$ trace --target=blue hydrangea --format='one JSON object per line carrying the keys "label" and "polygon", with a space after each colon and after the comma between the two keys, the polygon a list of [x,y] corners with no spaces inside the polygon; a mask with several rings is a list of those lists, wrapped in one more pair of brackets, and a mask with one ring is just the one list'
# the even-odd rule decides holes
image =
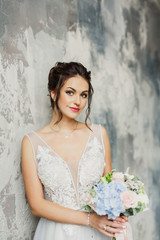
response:
{"label": "blue hydrangea", "polygon": [[124,209],[121,198],[120,197],[120,193],[126,190],[127,190],[127,186],[121,181],[113,181],[109,183],[106,183],[100,182],[94,187],[95,191],[95,199],[94,199],[96,206],[96,211],[98,215],[108,215],[109,220],[110,219],[114,219],[120,215],[120,213],[124,212]]}

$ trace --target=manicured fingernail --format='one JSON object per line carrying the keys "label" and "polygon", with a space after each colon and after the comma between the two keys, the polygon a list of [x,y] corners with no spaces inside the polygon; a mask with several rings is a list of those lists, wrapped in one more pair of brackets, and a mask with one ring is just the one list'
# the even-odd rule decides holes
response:
{"label": "manicured fingernail", "polygon": [[121,234],[123,231],[124,230],[120,230]]}
{"label": "manicured fingernail", "polygon": [[124,218],[122,221],[123,222],[125,222]]}
{"label": "manicured fingernail", "polygon": [[126,228],[126,226],[121,226],[124,228]]}

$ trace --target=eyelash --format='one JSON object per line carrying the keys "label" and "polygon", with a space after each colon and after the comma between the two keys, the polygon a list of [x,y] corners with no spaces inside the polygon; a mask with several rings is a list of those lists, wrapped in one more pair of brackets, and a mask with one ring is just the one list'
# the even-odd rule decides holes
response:
{"label": "eyelash", "polygon": [[73,96],[73,91],[66,91],[67,94],[71,96],[71,93]]}
{"label": "eyelash", "polygon": [[[72,91],[66,91],[67,94],[71,96],[75,93]],[[87,98],[88,95],[84,93],[83,93],[80,95],[84,98]]]}
{"label": "eyelash", "polygon": [[[83,93],[83,94],[81,94],[81,95],[83,98],[87,98],[88,95]],[[83,96],[84,96],[84,97]]]}

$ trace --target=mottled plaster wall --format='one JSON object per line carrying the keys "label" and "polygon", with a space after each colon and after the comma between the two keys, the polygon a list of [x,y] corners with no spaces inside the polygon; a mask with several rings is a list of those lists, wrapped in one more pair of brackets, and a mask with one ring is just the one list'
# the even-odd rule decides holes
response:
{"label": "mottled plaster wall", "polygon": [[147,190],[150,196],[150,210],[131,219],[133,225],[134,239],[156,240],[160,239],[160,186],[160,163],[159,159],[160,153],[160,127],[159,123],[160,113],[160,2],[156,0],[118,0],[71,0],[55,0],[49,1],[36,0],[32,1],[22,0],[0,0],[0,73],[1,77],[0,88],[0,152],[1,156],[0,163],[0,240],[10,240],[31,239],[36,225],[37,219],[31,215],[25,196],[23,182],[20,167],[20,146],[23,135],[33,129],[35,130],[45,125],[50,119],[49,100],[47,96],[47,77],[49,69],[58,61],[79,61],[92,70],[92,80],[95,90],[93,102],[92,121],[103,124],[107,129],[111,140],[113,166],[123,171],[129,166],[133,172],[142,178],[147,185]]}

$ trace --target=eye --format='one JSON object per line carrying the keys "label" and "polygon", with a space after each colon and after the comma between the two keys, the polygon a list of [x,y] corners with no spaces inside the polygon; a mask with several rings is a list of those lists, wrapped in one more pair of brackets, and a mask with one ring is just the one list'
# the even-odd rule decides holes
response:
{"label": "eye", "polygon": [[73,91],[66,91],[67,94],[71,96],[74,94]]}
{"label": "eye", "polygon": [[88,95],[86,93],[82,93],[81,95],[83,98],[87,98]]}

